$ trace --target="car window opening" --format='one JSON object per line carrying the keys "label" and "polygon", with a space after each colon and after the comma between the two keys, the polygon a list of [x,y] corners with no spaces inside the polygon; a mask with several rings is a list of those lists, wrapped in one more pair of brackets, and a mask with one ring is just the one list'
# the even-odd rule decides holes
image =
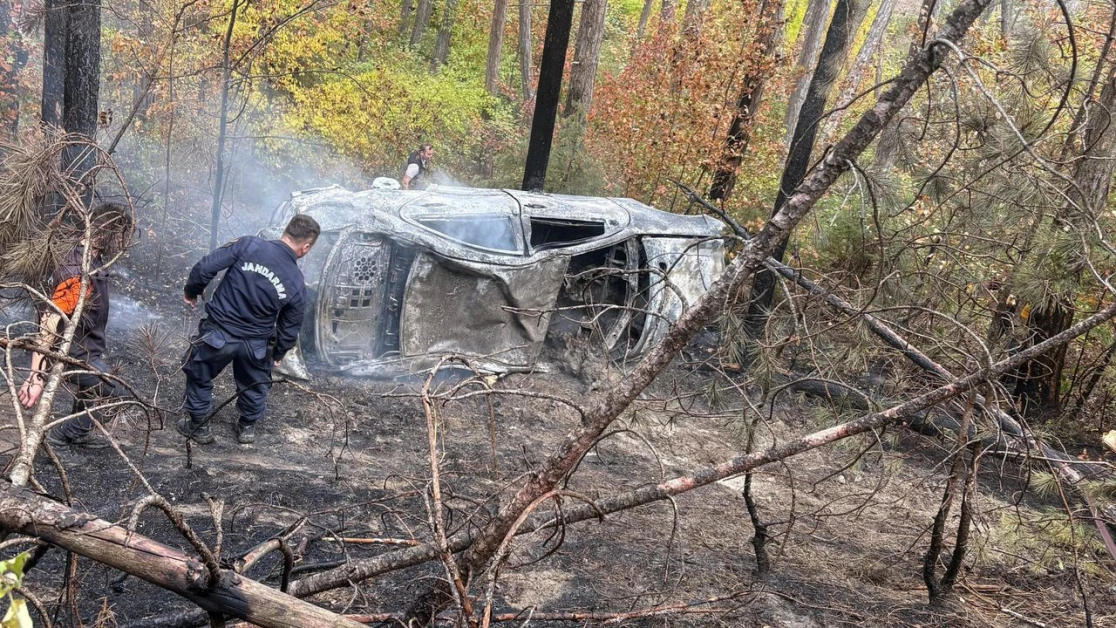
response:
{"label": "car window opening", "polygon": [[533,217],[530,222],[531,226],[531,247],[535,249],[585,241],[605,235],[605,226],[603,222],[571,219],[562,219]]}

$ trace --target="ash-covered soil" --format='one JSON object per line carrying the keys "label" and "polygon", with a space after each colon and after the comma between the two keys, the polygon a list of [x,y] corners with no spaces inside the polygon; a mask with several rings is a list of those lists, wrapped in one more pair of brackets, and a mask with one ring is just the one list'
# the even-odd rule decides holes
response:
{"label": "ash-covered soil", "polygon": [[[751,524],[735,478],[675,498],[566,528],[560,538],[540,533],[520,537],[498,583],[497,611],[617,613],[724,597],[686,612],[620,622],[632,626],[728,626],[798,628],[838,626],[1084,626],[1086,603],[1094,626],[1116,626],[1112,565],[1083,524],[1076,547],[1061,534],[1058,499],[1034,497],[1014,464],[989,454],[983,466],[975,539],[954,596],[942,607],[928,608],[921,574],[929,527],[945,483],[945,445],[895,431],[878,441],[858,439],[763,468],[755,475],[753,492],[771,536],[771,574],[756,580]],[[353,557],[367,557],[397,549],[393,545],[341,543],[326,538],[432,539],[427,508],[430,471],[426,422],[418,396],[421,380],[378,381],[349,379],[319,373],[306,391],[286,383],[274,387],[255,445],[239,446],[233,434],[234,404],[227,405],[215,418],[216,445],[195,448],[189,469],[183,440],[172,428],[173,415],[147,417],[131,411],[112,427],[135,471],[115,452],[59,452],[78,506],[111,521],[126,522],[131,505],[148,493],[138,476],[178,507],[209,544],[217,538],[205,495],[224,503],[222,557],[228,562],[306,516],[310,521],[291,540],[297,552],[296,578]],[[660,378],[578,467],[567,488],[591,498],[609,496],[729,459],[744,448],[743,400],[730,379],[679,362]],[[554,399],[502,396],[440,403],[440,463],[450,531],[481,524],[522,475],[538,465],[579,421],[577,413]],[[180,303],[177,282],[159,286],[120,270],[114,299],[109,358],[135,387],[162,409],[177,409],[183,384],[175,366],[198,316]],[[76,580],[77,607],[84,625],[122,626],[192,606],[173,594],[82,559]],[[445,572],[435,562],[316,596],[314,602],[348,613],[398,613]],[[553,372],[501,377],[493,386],[542,394],[579,403],[589,391],[605,389],[623,375],[588,350],[553,357]],[[764,447],[837,421],[827,408],[789,397],[761,418],[755,436]],[[78,625],[59,596],[65,570],[64,553],[52,550],[27,580],[55,614],[56,625]],[[189,552],[189,546],[156,510],[146,512],[138,531]],[[272,555],[251,570],[248,575],[277,586],[281,561]],[[56,497],[61,486],[50,462],[40,455],[36,478]],[[233,394],[231,373],[223,374],[214,394],[218,402]],[[434,392],[447,394],[463,381],[449,377],[438,380]],[[10,397],[0,397],[0,421],[11,424]],[[66,411],[69,399],[59,399],[56,409]],[[952,545],[955,513],[947,535]]]}

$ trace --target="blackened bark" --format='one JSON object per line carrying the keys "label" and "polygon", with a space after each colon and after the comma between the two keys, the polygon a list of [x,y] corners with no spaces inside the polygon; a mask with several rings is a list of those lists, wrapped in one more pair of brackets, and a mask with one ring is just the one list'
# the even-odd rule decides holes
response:
{"label": "blackened bark", "polygon": [[[838,109],[846,108],[852,104],[853,99],[858,93],[861,80],[865,71],[871,66],[871,58],[880,47],[893,13],[897,0],[882,0],[864,41],[851,64],[843,81],[844,86],[835,100]],[[836,126],[842,112],[838,111],[836,115],[830,117],[825,124],[825,136],[829,136]]]}
{"label": "blackened bark", "polygon": [[969,399],[955,438],[957,447],[953,454],[953,459],[940,503],[932,523],[928,548],[923,558],[923,581],[926,586],[931,604],[938,602],[944,594],[942,590],[944,584],[936,577],[937,564],[944,547],[944,532],[956,496],[957,486],[962,481],[965,446],[969,439],[969,429],[971,425],[976,401],[975,396]]}
{"label": "blackened bark", "polygon": [[[1060,387],[1067,347],[1060,347],[1024,364],[1012,374],[1015,384],[1012,391],[1013,396],[1022,403],[1028,414],[1056,411],[1060,408]],[[1032,310],[1028,319],[1028,338],[1023,346],[1030,346],[1058,334],[1072,325],[1075,314],[1074,305],[1063,295],[1052,295],[1046,304]]]}
{"label": "blackened bark", "polygon": [[504,30],[506,18],[508,0],[495,0],[491,25],[485,77],[485,90],[494,97],[498,95],[498,85],[500,57],[502,51]]}
{"label": "blackened bark", "polygon": [[829,15],[830,0],[810,0],[803,19],[802,34],[802,48],[795,67],[797,78],[795,88],[789,98],[785,117],[786,143],[789,145],[795,129],[798,115],[807,91],[810,79],[810,68],[814,67],[821,47],[826,21]]}
{"label": "blackened bark", "polygon": [[750,472],[745,475],[745,483],[742,494],[754,531],[754,535],[751,542],[755,553],[756,561],[755,576],[762,579],[770,572],[770,561],[766,549],[766,544],[769,537],[766,524],[763,523],[759,515],[758,507],[753,499],[751,490],[754,474]]}
{"label": "blackened bark", "polygon": [[971,533],[973,517],[976,507],[974,503],[976,499],[976,482],[979,468],[981,453],[979,444],[973,444],[969,446],[970,464],[966,478],[954,546],[949,564],[939,584],[939,595],[948,595],[952,590],[960,573],[969,549],[969,538]]}
{"label": "blackened bark", "polygon": [[735,186],[736,175],[748,147],[755,113],[761,101],[765,82],[774,69],[773,55],[780,30],[782,3],[777,0],[765,0],[761,4],[757,39],[760,43],[760,61],[750,67],[742,82],[736,109],[726,140],[724,151],[713,175],[709,193],[711,199],[723,201],[727,199]]}
{"label": "blackened bark", "polygon": [[573,0],[551,0],[540,68],[536,104],[533,119],[522,187],[525,190],[542,190],[545,182],[559,101],[564,67],[568,47],[574,4]]}
{"label": "blackened bark", "polygon": [[[814,74],[798,117],[790,149],[777,193],[773,214],[778,214],[790,195],[803,180],[809,166],[812,149],[830,89],[845,59],[848,48],[855,31],[855,14],[862,9],[865,0],[838,0]],[[752,292],[752,299],[745,319],[745,328],[750,337],[757,338],[761,336],[767,320],[767,313],[773,299],[775,284],[774,276],[768,271],[762,270],[755,277]],[[775,259],[781,262],[787,245],[787,239],[783,239],[771,255]]]}
{"label": "blackened bark", "polygon": [[[63,108],[63,126],[68,133],[80,135],[90,142],[94,141],[99,118],[100,44],[100,0],[69,0],[66,9],[68,13],[67,42],[65,65]],[[63,156],[64,163],[75,180],[82,180],[95,164],[95,154],[84,146],[67,146]],[[92,190],[87,188],[85,196],[87,202],[92,199]]]}
{"label": "blackened bark", "polygon": [[441,23],[436,38],[434,52],[432,57],[431,70],[436,72],[440,66],[445,64],[448,57],[452,32],[456,18],[458,0],[446,0]]}
{"label": "blackened bark", "polygon": [[69,15],[65,80],[64,85],[64,127],[68,132],[80,134],[92,139],[97,129],[100,68],[100,0],[70,0],[68,4]]}
{"label": "blackened bark", "polygon": [[41,119],[44,126],[61,128],[63,124],[66,60],[68,12],[66,8],[67,4],[64,0],[45,0],[44,11],[44,38],[43,83],[41,105]]}
{"label": "blackened bark", "polygon": [[[43,125],[63,128],[66,132],[80,135],[92,143],[98,124],[98,112],[100,69],[100,0],[46,0],[44,7],[44,59],[41,116]],[[63,165],[78,180],[93,166],[94,154],[82,145],[68,146],[63,155]]]}
{"label": "blackened bark", "polygon": [[567,117],[576,113],[583,116],[587,114],[591,105],[592,96],[599,59],[599,53],[603,38],[607,4],[607,0],[585,0],[582,9],[575,46],[574,60],[571,65],[570,82],[563,114]]}

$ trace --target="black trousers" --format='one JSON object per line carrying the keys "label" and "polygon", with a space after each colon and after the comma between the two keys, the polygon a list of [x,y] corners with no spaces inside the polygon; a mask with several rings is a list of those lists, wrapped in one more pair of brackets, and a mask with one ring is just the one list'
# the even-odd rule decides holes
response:
{"label": "black trousers", "polygon": [[212,403],[213,379],[231,363],[233,367],[233,375],[239,395],[236,402],[241,424],[252,425],[262,417],[266,409],[266,397],[270,387],[272,367],[271,352],[266,339],[236,339],[203,320],[187,351],[182,369],[186,377],[184,411],[192,417],[199,419],[209,414]]}
{"label": "black trousers", "polygon": [[[68,376],[68,380],[74,387],[74,400],[71,413],[83,413],[54,428],[65,437],[74,438],[90,433],[95,429],[93,418],[103,424],[106,418],[103,412],[95,409],[98,405],[128,396],[119,386],[93,373],[81,373]],[[111,370],[100,356],[86,360],[98,372],[106,373]]]}

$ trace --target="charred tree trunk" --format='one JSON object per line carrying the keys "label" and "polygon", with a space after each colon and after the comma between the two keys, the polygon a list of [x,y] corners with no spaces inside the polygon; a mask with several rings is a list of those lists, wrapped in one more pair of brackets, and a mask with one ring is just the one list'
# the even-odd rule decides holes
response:
{"label": "charred tree trunk", "polygon": [[67,53],[65,78],[64,123],[67,132],[80,134],[90,139],[94,136],[97,127],[100,68],[100,0],[86,0],[81,2],[71,1],[68,5]]}
{"label": "charred tree trunk", "polygon": [[537,98],[533,119],[522,187],[526,190],[542,190],[544,186],[552,142],[571,27],[574,4],[573,0],[551,0],[540,68]]}
{"label": "charred tree trunk", "polygon": [[574,59],[571,66],[571,75],[564,112],[564,117],[576,114],[583,116],[587,114],[590,109],[604,30],[607,4],[607,0],[585,0],[582,9],[575,46]]}
{"label": "charred tree trunk", "polygon": [[431,70],[435,72],[446,63],[449,51],[452,32],[456,19],[458,0],[447,0],[445,5],[441,23],[437,35],[431,65]]}
{"label": "charred tree trunk", "polygon": [[800,110],[810,83],[810,69],[815,67],[822,44],[830,5],[829,0],[809,0],[803,20],[802,31],[802,47],[795,68],[795,73],[798,77],[795,83],[795,87],[788,100],[785,118],[785,143],[789,146],[791,142]]}
{"label": "charred tree trunk", "polygon": [[[67,132],[81,135],[92,143],[97,129],[100,73],[100,0],[75,0],[69,3],[58,0],[47,0],[45,6],[43,87],[41,117],[44,125],[61,127]],[[63,158],[65,166],[79,180],[92,167],[93,153],[81,146],[67,147]]]}
{"label": "charred tree trunk", "polygon": [[[859,89],[864,72],[871,67],[871,61],[872,57],[880,47],[888,26],[897,0],[882,0],[864,41],[850,66],[844,82],[844,86],[835,101],[838,109],[850,106]],[[828,136],[836,127],[841,112],[840,111],[825,122],[825,135]]]}
{"label": "charred tree trunk", "polygon": [[433,0],[417,0],[417,7],[409,44],[413,48],[419,46],[422,40],[425,29],[429,21],[432,12],[433,4]]}
{"label": "charred tree trunk", "polygon": [[[1029,361],[1011,375],[1015,383],[1011,393],[1022,404],[1028,414],[1036,413],[1055,412],[1061,407],[1060,388],[1068,348],[1064,346]],[[1027,323],[1028,337],[1023,346],[1030,346],[1055,335],[1072,325],[1075,314],[1075,306],[1065,295],[1052,295],[1046,304],[1031,310]]]}
{"label": "charred tree trunk", "polygon": [[500,59],[503,43],[504,30],[506,18],[508,0],[495,0],[491,25],[485,77],[485,90],[494,97],[498,95],[498,84]]}
{"label": "charred tree trunk", "polygon": [[0,488],[0,530],[33,536],[176,593],[210,612],[231,615],[269,628],[358,628],[363,625],[227,571],[216,584],[210,582],[210,572],[196,559],[178,550],[83,512],[77,511],[30,492],[4,483]]}
{"label": "charred tree trunk", "polygon": [[773,70],[772,57],[779,37],[781,18],[782,2],[775,0],[765,0],[761,3],[757,38],[760,45],[762,62],[751,67],[744,78],[722,156],[713,175],[709,193],[711,199],[725,201],[731,194],[736,182],[736,175],[749,144],[754,117],[761,100],[765,82]]}
{"label": "charred tree trunk", "polygon": [[[779,213],[789,196],[801,183],[809,166],[810,156],[830,89],[844,61],[850,42],[855,33],[856,13],[861,13],[866,0],[838,0],[818,63],[812,78],[796,124],[790,150],[782,176],[774,207],[773,215]],[[755,278],[752,291],[752,299],[745,319],[745,329],[751,338],[760,338],[767,321],[767,313],[774,296],[775,278],[769,271],[760,271]],[[782,240],[771,255],[776,260],[781,261],[787,245],[787,240]]]}
{"label": "charred tree trunk", "polygon": [[222,49],[222,60],[221,98],[219,108],[219,121],[216,158],[212,198],[210,236],[209,247],[211,251],[217,248],[225,177],[224,157],[227,134],[229,94],[231,83],[230,44],[236,21],[239,4],[239,0],[233,0],[233,5],[231,11]]}
{"label": "charred tree trunk", "polygon": [[529,0],[519,0],[519,16],[517,50],[520,71],[522,99],[525,103],[531,101],[534,96],[534,91],[532,87],[532,69],[531,6]]}
{"label": "charred tree trunk", "polygon": [[[923,576],[931,606],[939,604],[951,593],[959,575],[969,548],[969,540],[974,514],[976,494],[976,481],[981,454],[980,444],[973,444],[968,449],[970,463],[962,473],[960,462],[963,452],[957,454],[958,458],[950,477],[943,500],[932,526],[930,547],[924,557]],[[957,482],[961,474],[965,476],[955,539],[948,564],[940,579],[936,577],[937,562],[944,547],[943,536],[946,521]]]}

